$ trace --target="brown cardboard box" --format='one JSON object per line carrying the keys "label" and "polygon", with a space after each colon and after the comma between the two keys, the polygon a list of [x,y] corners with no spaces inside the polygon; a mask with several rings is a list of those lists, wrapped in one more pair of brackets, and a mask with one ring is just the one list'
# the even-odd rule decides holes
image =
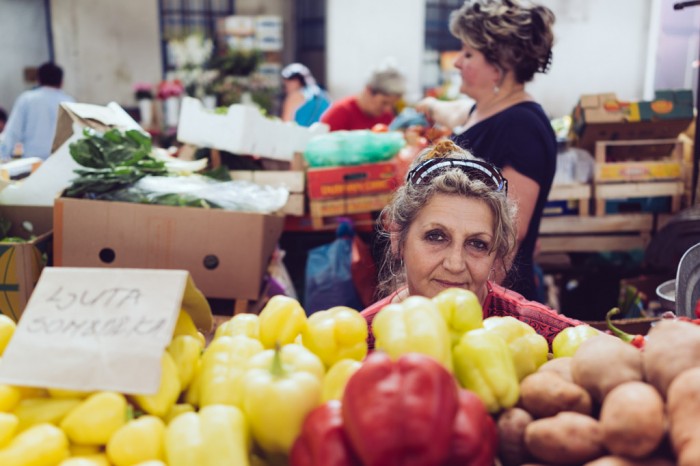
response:
{"label": "brown cardboard box", "polygon": [[0,217],[10,221],[12,225],[9,231],[9,235],[27,239],[34,238],[25,243],[0,242],[0,297],[0,314],[4,314],[17,321],[22,313],[45,265],[51,252],[52,238],[52,208],[41,206],[18,206],[0,205]]}
{"label": "brown cardboard box", "polygon": [[237,212],[214,209],[163,206],[65,198],[57,198],[54,207],[54,263],[58,266],[183,269],[190,271],[197,287],[209,298],[236,299],[257,299],[260,293],[262,280],[277,242],[283,230],[284,216]]}

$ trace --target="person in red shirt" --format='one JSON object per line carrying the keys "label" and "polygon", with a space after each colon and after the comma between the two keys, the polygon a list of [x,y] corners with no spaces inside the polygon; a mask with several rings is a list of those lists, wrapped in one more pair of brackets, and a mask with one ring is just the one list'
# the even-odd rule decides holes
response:
{"label": "person in red shirt", "polygon": [[338,100],[329,107],[322,116],[320,121],[329,125],[331,131],[346,130],[355,130],[370,129],[377,124],[389,125],[395,117],[394,109],[405,91],[406,84],[405,77],[394,65],[386,63],[374,70],[370,76],[361,92],[357,95],[351,96]]}
{"label": "person in red shirt", "polygon": [[448,139],[422,151],[407,174],[405,184],[398,189],[390,204],[385,207],[380,218],[380,227],[387,242],[387,252],[380,274],[380,289],[386,296],[361,312],[369,326],[368,347],[373,350],[374,342],[371,327],[373,318],[386,304],[400,302],[412,294],[431,298],[447,288],[462,288],[474,292],[482,305],[484,318],[492,316],[512,316],[530,325],[550,342],[564,328],[581,324],[540,303],[526,300],[523,296],[492,281],[500,268],[508,268],[516,247],[516,205],[507,198],[507,181],[495,166],[472,155]]}

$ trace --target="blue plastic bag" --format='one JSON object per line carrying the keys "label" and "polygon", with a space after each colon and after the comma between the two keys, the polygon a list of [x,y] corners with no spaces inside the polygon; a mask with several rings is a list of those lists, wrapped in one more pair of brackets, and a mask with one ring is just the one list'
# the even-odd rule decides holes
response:
{"label": "blue plastic bag", "polygon": [[336,238],[333,242],[311,249],[308,255],[305,274],[305,292],[304,307],[308,315],[320,310],[325,310],[335,306],[346,306],[358,310],[364,309],[362,303],[354,285],[351,272],[352,246],[354,232],[349,222],[342,222],[336,232]]}

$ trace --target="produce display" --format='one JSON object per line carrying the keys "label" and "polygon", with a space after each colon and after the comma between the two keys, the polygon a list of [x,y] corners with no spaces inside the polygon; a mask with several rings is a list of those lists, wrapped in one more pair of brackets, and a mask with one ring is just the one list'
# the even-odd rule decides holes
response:
{"label": "produce display", "polygon": [[[88,392],[0,385],[0,466],[179,466],[250,465],[399,466],[582,465],[586,466],[700,465],[700,435],[695,425],[700,408],[700,326],[677,319],[660,320],[641,341],[616,329],[608,334],[582,325],[558,334],[552,347],[527,324],[511,317],[482,317],[481,305],[470,291],[450,289],[430,299],[415,296],[380,310],[372,325],[376,350],[367,354],[367,322],[357,311],[341,306],[307,316],[299,302],[286,296],[273,296],[259,314],[238,314],[219,326],[208,344],[187,313],[181,310],[171,342],[162,356],[160,388],[150,396],[107,391]],[[0,355],[12,337],[16,324],[0,315]]]}

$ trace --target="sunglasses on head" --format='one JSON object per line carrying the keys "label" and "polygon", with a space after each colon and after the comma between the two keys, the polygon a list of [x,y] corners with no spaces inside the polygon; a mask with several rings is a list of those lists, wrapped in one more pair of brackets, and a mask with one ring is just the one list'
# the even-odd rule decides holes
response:
{"label": "sunglasses on head", "polygon": [[424,161],[409,171],[406,181],[416,186],[429,183],[432,179],[450,169],[459,169],[468,176],[473,179],[477,179],[492,187],[497,193],[502,191],[507,195],[507,180],[502,175],[499,169],[488,162],[472,159],[436,158],[432,158]]}

